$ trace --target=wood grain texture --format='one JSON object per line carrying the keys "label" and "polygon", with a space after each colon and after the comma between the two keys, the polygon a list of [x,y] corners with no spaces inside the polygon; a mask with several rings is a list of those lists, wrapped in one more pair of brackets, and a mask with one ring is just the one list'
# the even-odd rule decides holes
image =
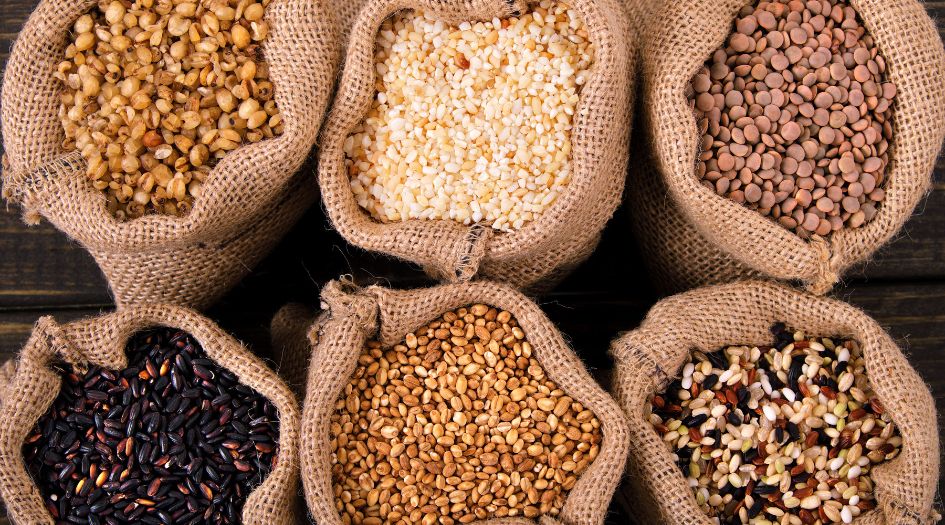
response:
{"label": "wood grain texture", "polygon": [[[879,321],[906,350],[912,362],[932,388],[940,415],[945,409],[945,163],[940,159],[935,172],[935,187],[903,232],[871,261],[851,272],[846,283],[834,295],[862,308]],[[286,302],[317,304],[320,286],[330,279],[350,273],[360,285],[377,283],[400,287],[428,286],[431,282],[415,267],[349,246],[332,230],[320,206],[316,206],[253,273],[207,314],[261,355],[269,356],[268,325],[272,315]],[[0,362],[10,358],[26,340],[37,317],[50,314],[63,321],[96,314],[113,306],[101,273],[83,249],[46,223],[28,228],[19,219],[18,210],[0,208]],[[602,244],[593,257],[553,293],[537,298],[589,367],[603,377],[610,365],[607,355],[608,344],[618,333],[635,328],[657,298],[648,284],[640,253],[628,232],[626,212],[621,210],[607,229]],[[0,68],[4,65],[14,38],[37,0],[0,0]],[[925,2],[931,14],[945,29],[945,1]],[[607,523],[628,523],[618,504]],[[615,500],[633,506],[633,494],[619,493]],[[0,525],[9,523],[0,515]]]}

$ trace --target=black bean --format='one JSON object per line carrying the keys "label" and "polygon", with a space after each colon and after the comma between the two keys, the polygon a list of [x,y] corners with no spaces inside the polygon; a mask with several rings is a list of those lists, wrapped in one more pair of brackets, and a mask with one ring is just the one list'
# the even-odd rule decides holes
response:
{"label": "black bean", "polygon": [[270,471],[277,452],[278,420],[275,407],[246,385],[239,384],[236,376],[208,359],[191,336],[174,329],[156,329],[134,335],[126,346],[129,367],[118,372],[92,367],[82,376],[63,368],[63,385],[49,410],[40,418],[22,450],[26,463],[44,498],[54,521],[60,525],[70,523],[117,525],[131,523],[161,524],[179,523],[238,524],[244,499]]}
{"label": "black bean", "polygon": [[706,376],[703,382],[702,386],[704,390],[708,390],[715,386],[718,382],[719,376],[715,374],[711,374]]}
{"label": "black bean", "polygon": [[760,498],[757,498],[748,510],[749,518],[755,518],[761,511],[763,507],[764,500]]}

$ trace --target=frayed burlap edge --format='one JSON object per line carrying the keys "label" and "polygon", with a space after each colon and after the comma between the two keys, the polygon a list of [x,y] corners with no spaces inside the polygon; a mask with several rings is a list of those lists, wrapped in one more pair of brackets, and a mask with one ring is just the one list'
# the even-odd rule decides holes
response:
{"label": "frayed burlap edge", "polygon": [[897,84],[898,92],[894,116],[895,128],[886,198],[875,219],[861,228],[838,231],[825,240],[805,241],[780,225],[743,206],[718,195],[700,184],[694,172],[699,137],[687,98],[687,89],[694,73],[731,32],[732,21],[746,0],[686,0],[660,3],[655,29],[645,35],[643,64],[645,112],[655,164],[666,184],[675,206],[711,247],[703,248],[698,237],[693,236],[695,258],[714,257],[717,249],[726,253],[741,265],[777,279],[803,281],[812,293],[826,293],[852,264],[865,260],[898,232],[930,187],[930,176],[945,133],[945,54],[937,30],[921,4],[915,0],[851,0],[887,60],[889,79]]}
{"label": "frayed burlap edge", "polygon": [[903,435],[903,449],[898,457],[873,469],[878,508],[856,519],[854,524],[929,525],[937,520],[933,507],[939,471],[939,440],[934,402],[928,388],[887,333],[877,323],[855,307],[839,301],[814,296],[780,285],[756,280],[698,289],[660,301],[650,312],[640,328],[617,339],[610,350],[616,362],[612,391],[630,420],[632,454],[628,466],[628,482],[637,502],[629,509],[643,523],[710,525],[711,521],[701,511],[669,449],[644,416],[644,405],[651,394],[661,391],[678,375],[691,350],[713,351],[730,344],[771,344],[770,326],[779,320],[813,335],[849,337],[861,343],[872,387]]}
{"label": "frayed burlap edge", "polygon": [[[232,286],[249,260],[259,260],[315,200],[315,190],[301,191],[305,197],[295,196],[299,179],[312,177],[296,173],[314,145],[335,79],[335,69],[340,56],[339,25],[324,0],[274,0],[267,8],[266,17],[271,29],[263,48],[276,89],[274,94],[286,124],[283,136],[243,146],[226,156],[211,172],[203,193],[187,216],[179,218],[156,214],[121,223],[106,212],[104,195],[90,186],[84,174],[84,159],[62,149],[63,134],[58,114],[61,83],[52,76],[66,46],[66,36],[76,18],[94,5],[94,1],[43,0],[26,22],[15,43],[3,78],[2,113],[5,156],[2,191],[8,200],[21,204],[27,222],[35,225],[41,215],[92,252],[109,279],[118,304],[163,301],[179,303],[176,294],[163,293],[166,288],[182,287],[181,300],[198,307],[206,306],[226,289],[205,291],[205,280],[214,286]],[[202,259],[200,265],[188,264],[190,254]],[[168,273],[175,278],[170,287],[164,280]]]}
{"label": "frayed burlap edge", "polygon": [[8,388],[11,383],[16,370],[15,361],[11,359],[0,365],[0,405],[2,405],[4,399]]}
{"label": "frayed burlap edge", "polygon": [[[594,381],[554,326],[534,303],[507,286],[489,282],[477,282],[446,285],[420,290],[396,291],[378,287],[358,289],[347,283],[333,281],[327,285],[322,294],[324,312],[308,330],[307,337],[311,357],[303,413],[302,444],[302,475],[305,494],[312,517],[321,525],[340,524],[331,484],[329,449],[329,423],[335,401],[354,370],[364,344],[372,337],[389,346],[401,341],[406,333],[452,309],[480,302],[507,310],[515,316],[533,346],[536,358],[542,363],[548,376],[570,395],[595,413],[601,422],[604,439],[600,453],[572,490],[558,518],[542,517],[536,522],[546,525],[600,525],[604,520],[610,500],[622,474],[628,450],[626,421],[616,404]],[[282,310],[274,322],[280,334],[301,336],[306,319],[311,319],[311,312],[293,306]],[[515,518],[479,521],[484,525],[500,525],[535,524],[534,520]],[[298,342],[292,344],[284,339],[276,344],[277,348],[299,348]]]}
{"label": "frayed burlap edge", "polygon": [[27,435],[58,394],[61,378],[51,365],[58,361],[69,363],[82,370],[91,364],[113,369],[126,366],[125,346],[128,338],[138,331],[158,326],[178,328],[192,335],[200,344],[209,358],[236,375],[240,382],[253,388],[276,406],[280,418],[279,441],[279,461],[267,478],[248,495],[242,514],[242,522],[249,525],[294,525],[301,518],[301,510],[293,503],[298,491],[298,454],[300,413],[297,401],[285,383],[258,358],[237,341],[210,321],[193,311],[175,306],[149,305],[132,307],[114,313],[61,325],[49,317],[42,317],[13,364],[3,365],[5,373],[14,368],[0,405],[0,417],[6,423],[0,426],[0,492],[12,522],[26,524],[54,523],[24,464],[21,449]]}
{"label": "frayed burlap edge", "polygon": [[[526,0],[382,0],[364,5],[353,20],[343,19],[343,26],[350,27],[339,90],[322,134],[319,162],[319,180],[326,210],[335,228],[352,244],[420,264],[435,278],[456,282],[476,273],[508,282],[517,287],[529,287],[549,275],[576,266],[617,208],[624,185],[632,107],[637,39],[632,37],[627,9],[615,0],[573,0],[569,3],[582,13],[598,49],[594,73],[584,87],[575,122],[572,153],[573,176],[567,192],[536,221],[513,233],[497,233],[488,228],[467,227],[451,221],[414,220],[387,224],[376,222],[358,205],[350,189],[348,173],[344,166],[343,142],[369,108],[374,92],[373,50],[377,31],[384,18],[401,9],[422,8],[449,22],[510,16],[525,9]],[[352,9],[341,16],[355,16]]]}

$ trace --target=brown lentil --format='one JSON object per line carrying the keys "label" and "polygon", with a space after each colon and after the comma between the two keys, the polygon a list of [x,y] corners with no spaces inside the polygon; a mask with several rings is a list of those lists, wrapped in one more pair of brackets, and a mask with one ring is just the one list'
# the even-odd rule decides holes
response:
{"label": "brown lentil", "polygon": [[509,312],[478,304],[452,311],[405,337],[404,342],[386,350],[377,342],[369,342],[359,358],[357,369],[338,399],[331,420],[332,478],[337,508],[344,524],[456,524],[496,517],[558,515],[568,492],[599,452],[602,438],[599,419],[547,378],[523,332]]}
{"label": "brown lentil", "polygon": [[885,79],[886,62],[853,8],[845,0],[764,0],[741,9],[734,25],[735,31],[693,79],[691,101],[703,136],[696,171],[705,186],[768,217],[805,238],[815,235],[824,236],[843,228],[857,228],[872,220],[885,197],[886,170],[893,131],[892,118],[896,86]]}
{"label": "brown lentil", "polygon": [[256,142],[281,134],[284,126],[273,96],[268,64],[261,60],[261,44],[268,34],[268,23],[260,17],[270,0],[100,0],[94,10],[76,20],[72,39],[55,74],[64,84],[59,115],[65,132],[64,148],[79,151],[88,163],[87,173],[93,187],[106,193],[108,210],[119,219],[137,218],[149,212],[183,215],[192,207],[212,167],[227,153],[248,142]]}
{"label": "brown lentil", "polygon": [[777,324],[773,328],[774,346],[731,346],[708,354],[696,351],[665,393],[652,396],[647,408],[649,419],[675,455],[700,507],[718,523],[773,525],[781,523],[828,524],[848,523],[875,506],[871,468],[898,455],[903,440],[868,383],[863,355],[856,341],[810,337]]}

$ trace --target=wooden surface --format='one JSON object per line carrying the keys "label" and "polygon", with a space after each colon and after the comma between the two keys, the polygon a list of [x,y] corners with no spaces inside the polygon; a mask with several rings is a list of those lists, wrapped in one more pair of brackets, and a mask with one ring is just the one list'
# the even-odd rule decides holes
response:
{"label": "wooden surface", "polygon": [[[945,165],[940,161],[936,169],[934,189],[900,237],[881,251],[873,261],[856,270],[833,295],[865,309],[899,341],[933,391],[940,415],[945,407]],[[345,273],[353,274],[358,284],[382,283],[405,288],[428,283],[421,273],[408,265],[353,248],[332,231],[320,207],[315,206],[253,274],[208,312],[210,316],[261,354],[268,354],[268,323],[274,313],[283,304],[294,301],[316,305],[320,285]],[[36,319],[44,314],[67,320],[103,312],[113,305],[102,276],[90,257],[77,245],[46,223],[28,228],[20,220],[16,209],[0,207],[0,362],[11,357],[25,341]],[[635,328],[657,297],[647,284],[647,278],[628,228],[626,212],[621,209],[608,228],[600,248],[590,260],[555,291],[538,299],[591,369],[604,373],[610,364],[606,355],[609,342],[620,332]],[[36,0],[0,0],[0,65],[5,62],[11,43]],[[945,20],[945,2],[926,2],[933,18]],[[626,523],[627,519],[615,504],[611,523]],[[624,493],[616,499],[633,505],[632,496]]]}

